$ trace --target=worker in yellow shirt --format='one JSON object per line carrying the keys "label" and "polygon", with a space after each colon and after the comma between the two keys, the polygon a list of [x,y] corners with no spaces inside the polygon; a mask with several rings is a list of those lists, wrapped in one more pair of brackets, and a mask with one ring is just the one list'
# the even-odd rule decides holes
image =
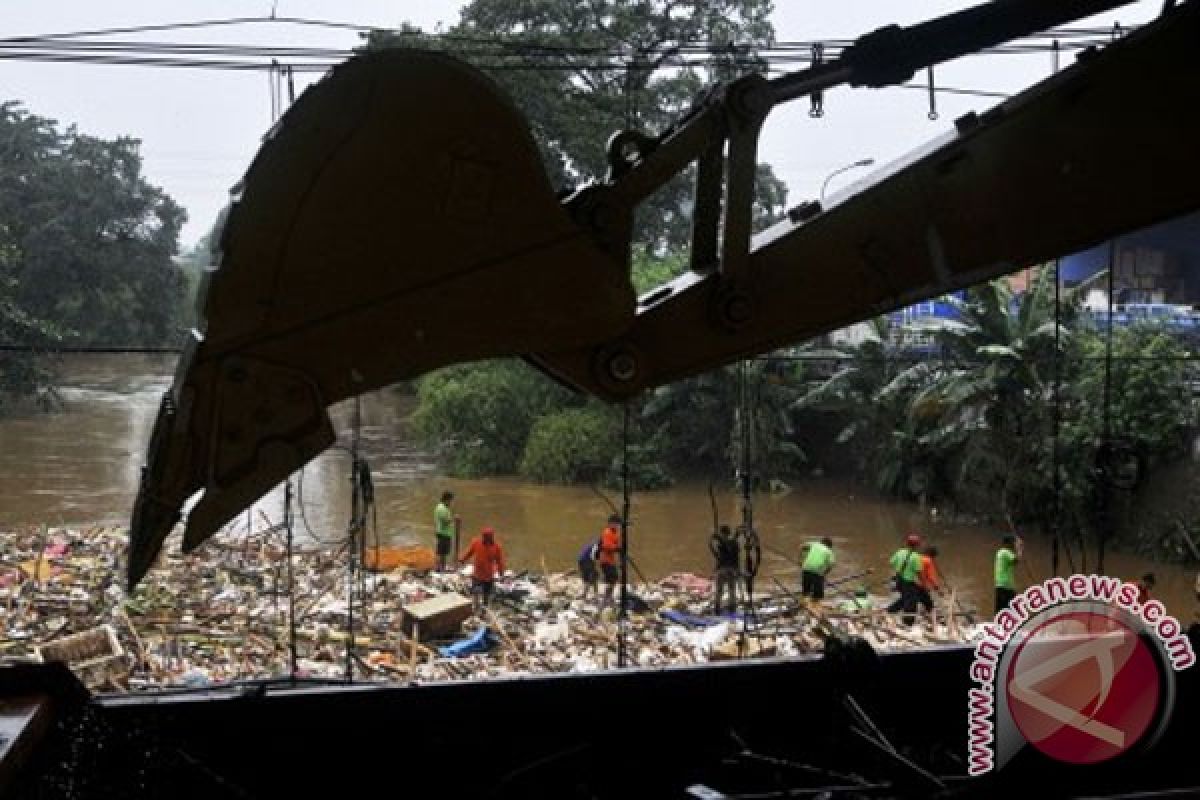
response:
{"label": "worker in yellow shirt", "polygon": [[801,585],[801,595],[817,600],[821,600],[824,596],[824,587],[826,577],[835,564],[836,559],[832,547],[832,539],[827,536],[817,541],[811,542],[806,545],[807,553],[802,564]]}
{"label": "worker in yellow shirt", "polygon": [[994,564],[995,598],[995,614],[1007,607],[1016,594],[1015,575],[1015,565],[1023,555],[1023,543],[1021,539],[1013,535],[1005,535],[1002,540],[1001,546],[996,552]]}

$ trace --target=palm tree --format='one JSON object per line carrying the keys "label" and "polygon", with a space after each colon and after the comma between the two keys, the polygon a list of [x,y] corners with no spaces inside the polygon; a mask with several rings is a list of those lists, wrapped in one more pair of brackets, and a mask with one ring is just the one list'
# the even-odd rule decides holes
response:
{"label": "palm tree", "polygon": [[1074,297],[1068,295],[1056,319],[1053,269],[1041,268],[1027,292],[1016,297],[1006,279],[995,280],[946,298],[957,318],[932,319],[913,324],[916,331],[932,335],[942,354],[926,385],[911,398],[909,421],[923,430],[920,441],[946,463],[957,463],[955,486],[957,494],[976,492],[982,498],[998,498],[1000,510],[1010,519],[1014,508],[1040,507],[1050,486],[1049,447],[1056,364],[1061,367],[1069,362],[1062,357],[1073,342],[1070,325],[1075,313]]}
{"label": "palm tree", "polygon": [[[780,374],[778,363],[768,358],[723,368],[655,389],[645,400],[640,415],[643,430],[669,467],[675,470],[708,473],[730,472],[742,463],[743,415],[750,424],[746,432],[752,473],[764,479],[793,475],[805,461],[805,455],[796,442],[790,408],[800,389],[794,375]],[[741,397],[739,370],[745,368],[745,399]],[[783,372],[798,368],[785,358],[781,363],[791,363]]]}
{"label": "palm tree", "polygon": [[829,358],[837,363],[835,374],[807,392],[794,403],[793,410],[821,411],[836,414],[842,425],[835,442],[851,448],[857,474],[864,476],[871,475],[879,490],[892,494],[920,495],[927,492],[934,482],[935,465],[927,459],[908,413],[911,397],[928,379],[932,368],[926,363],[905,361],[894,345],[892,324],[885,315],[865,322],[858,340],[822,349],[809,348],[805,353],[811,358]]}

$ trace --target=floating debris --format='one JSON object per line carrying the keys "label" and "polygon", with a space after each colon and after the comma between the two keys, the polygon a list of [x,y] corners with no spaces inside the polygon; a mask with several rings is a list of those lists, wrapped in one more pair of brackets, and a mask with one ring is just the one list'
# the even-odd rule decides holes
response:
{"label": "floating debris", "polygon": [[[415,547],[372,553],[372,565],[395,565],[394,570],[348,575],[344,547],[296,551],[291,566],[295,613],[296,678],[429,682],[476,679],[516,674],[575,673],[617,668],[623,655],[628,666],[655,667],[821,652],[828,636],[859,635],[882,651],[973,640],[977,629],[951,596],[945,607],[906,626],[898,616],[879,610],[848,610],[834,600],[818,605],[786,592],[756,598],[754,607],[735,614],[711,615],[711,580],[680,572],[653,584],[631,584],[626,619],[594,596],[584,599],[581,579],[571,574],[509,574],[498,580],[492,606],[479,617],[471,615],[469,576],[428,571],[432,556]],[[281,529],[265,520],[266,529],[249,535],[221,534],[191,556],[166,546],[160,563],[131,595],[122,586],[127,529],[110,527],[24,529],[5,533],[0,574],[0,660],[63,660],[95,691],[128,691],[167,687],[201,687],[234,681],[291,678],[288,559]],[[353,618],[353,643],[346,632]]]}

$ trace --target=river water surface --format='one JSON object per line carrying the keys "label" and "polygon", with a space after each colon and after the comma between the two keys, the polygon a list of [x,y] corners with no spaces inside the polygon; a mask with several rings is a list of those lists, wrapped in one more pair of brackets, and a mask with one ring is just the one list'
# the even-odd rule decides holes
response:
{"label": "river water surface", "polygon": [[[63,408],[57,412],[22,411],[0,419],[0,527],[47,523],[51,525],[127,524],[145,449],[162,392],[170,383],[174,358],[102,355],[71,357],[63,363]],[[388,543],[432,543],[432,507],[443,489],[456,492],[455,512],[463,518],[464,539],[486,524],[495,527],[513,568],[567,570],[585,541],[599,533],[611,507],[588,487],[540,486],[513,479],[452,480],[441,477],[431,459],[411,442],[405,421],[414,400],[392,390],[383,390],[362,398],[362,450],[371,465],[376,491],[378,536]],[[830,535],[839,561],[833,578],[872,569],[863,581],[881,593],[888,573],[885,560],[908,530],[918,531],[940,547],[942,572],[966,603],[990,611],[992,558],[1001,532],[993,528],[945,522],[943,517],[906,504],[879,499],[855,486],[826,480],[810,480],[785,493],[756,496],[752,511],[765,548],[761,584],[771,588],[774,578],[794,587],[799,573],[792,560],[808,537]],[[632,496],[630,551],[637,567],[651,580],[679,570],[707,574],[712,566],[706,549],[713,514],[706,484],[687,484]],[[300,536],[329,541],[344,536],[350,514],[349,455],[331,449],[303,470]],[[1112,552],[1106,559],[1106,573],[1128,578],[1153,570],[1160,581],[1156,593],[1178,617],[1189,622],[1194,615],[1193,571]],[[1018,573],[1022,584],[1050,575],[1047,543],[1030,536],[1027,564]],[[263,518],[282,520],[282,492],[276,489],[248,514],[258,528]],[[718,511],[723,522],[740,521],[739,499],[727,486],[716,491]],[[341,443],[350,443],[353,401],[336,406],[333,414]]]}

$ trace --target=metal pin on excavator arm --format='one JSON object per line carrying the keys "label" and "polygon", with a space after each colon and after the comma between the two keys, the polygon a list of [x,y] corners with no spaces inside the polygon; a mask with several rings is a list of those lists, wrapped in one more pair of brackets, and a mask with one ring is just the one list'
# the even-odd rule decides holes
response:
{"label": "metal pin on excavator arm", "polygon": [[[909,28],[886,28],[863,37],[837,60],[771,81],[751,75],[714,94],[672,130],[656,139],[625,131],[609,141],[611,176],[559,202],[545,179],[529,129],[507,99],[478,71],[444,56],[404,50],[372,52],[345,63],[304,94],[271,132],[247,174],[220,237],[220,264],[203,293],[204,330],[193,337],[160,408],[133,516],[129,565],[131,587],[153,563],[189,497],[204,492],[188,515],[183,547],[188,551],[334,441],[326,408],[339,400],[455,362],[518,354],[576,388],[614,399],[1093,243],[1111,235],[1200,206],[1195,163],[1178,164],[1200,134],[1194,42],[1199,39],[1195,1],[980,118],[960,123],[956,134],[825,213],[781,223],[750,244],[750,214],[758,130],[772,105],[840,84],[880,86],[905,80],[916,69],[1123,4],[1115,0],[1004,0]],[[632,217],[637,204],[693,161],[699,162],[691,273],[635,301],[628,272]],[[1130,86],[1151,85],[1131,108]]]}

